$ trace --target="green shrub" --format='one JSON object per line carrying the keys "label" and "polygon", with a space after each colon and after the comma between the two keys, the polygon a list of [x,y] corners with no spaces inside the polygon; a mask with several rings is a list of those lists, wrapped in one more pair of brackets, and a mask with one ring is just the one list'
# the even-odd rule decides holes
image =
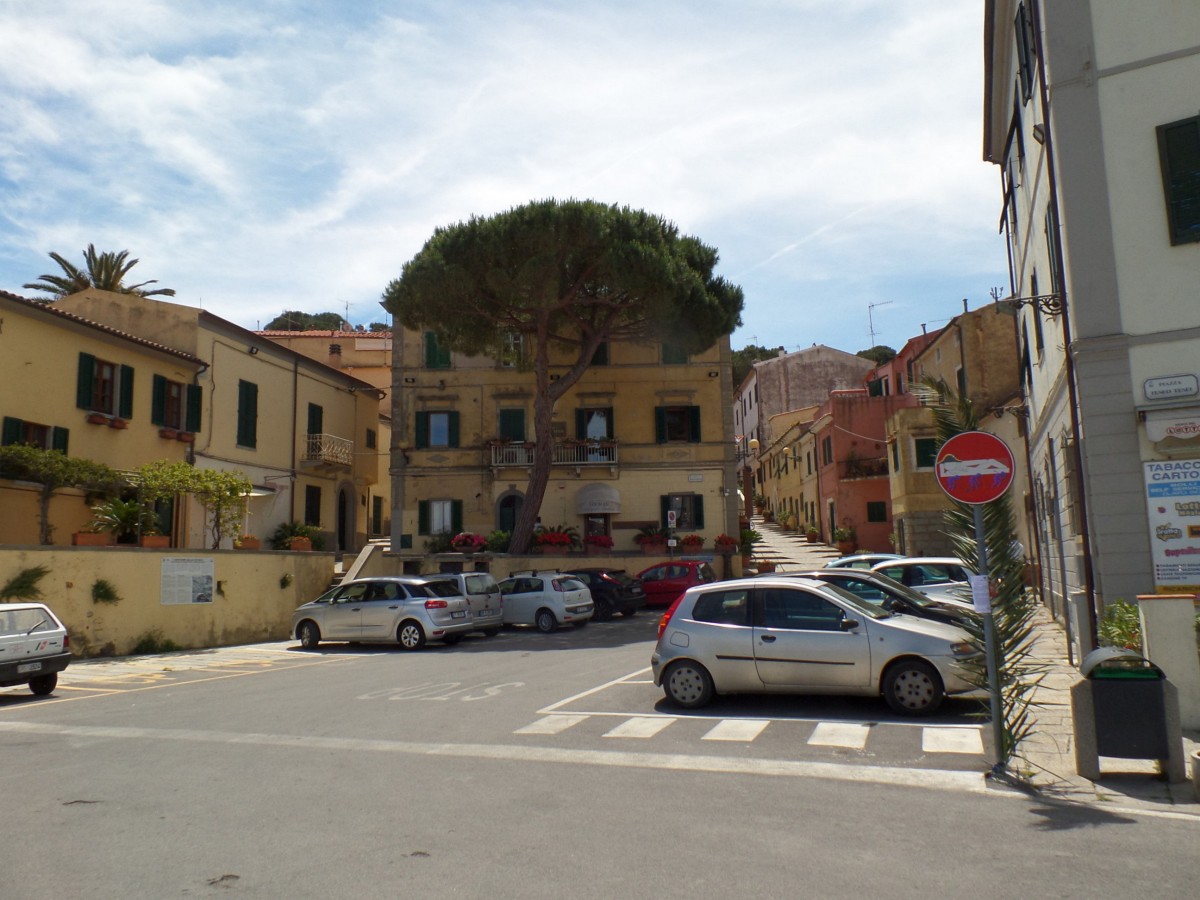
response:
{"label": "green shrub", "polygon": [[110,582],[105,579],[97,579],[93,584],[91,593],[93,601],[97,603],[107,603],[116,604],[122,599],[117,592],[115,588]]}
{"label": "green shrub", "polygon": [[271,546],[277,550],[288,550],[290,540],[295,537],[307,537],[311,542],[314,551],[324,550],[324,540],[318,527],[298,522],[289,522],[280,524],[269,539]]}
{"label": "green shrub", "polygon": [[31,602],[38,601],[43,596],[37,583],[50,572],[49,568],[42,566],[36,566],[21,571],[0,588],[0,601]]}
{"label": "green shrub", "polygon": [[130,655],[136,655],[155,654],[177,651],[183,649],[172,640],[165,638],[161,629],[153,629],[142,634],[130,651]]}
{"label": "green shrub", "polygon": [[496,553],[504,553],[508,552],[511,536],[511,532],[503,530],[495,530],[487,536],[486,543],[486,549],[491,552]]}
{"label": "green shrub", "polygon": [[450,532],[444,531],[433,535],[423,543],[427,552],[432,553],[446,553],[453,552],[453,548],[451,543],[453,536]]}

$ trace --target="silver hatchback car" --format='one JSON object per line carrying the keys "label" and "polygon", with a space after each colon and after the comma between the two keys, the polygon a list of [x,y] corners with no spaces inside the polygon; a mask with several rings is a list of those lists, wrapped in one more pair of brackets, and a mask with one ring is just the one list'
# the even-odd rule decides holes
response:
{"label": "silver hatchback car", "polygon": [[904,714],[925,715],[936,710],[946,695],[973,691],[966,664],[980,658],[967,633],[954,625],[890,613],[830,584],[804,577],[760,577],[691,587],[664,623],[651,660],[655,684],[662,686],[668,700],[684,708],[702,707],[717,693],[769,693],[882,695],[893,709]]}
{"label": "silver hatchback car", "polygon": [[342,584],[293,612],[292,632],[306,649],[313,649],[322,641],[373,642],[397,643],[405,650],[418,650],[429,640],[439,640],[447,644],[457,643],[464,634],[477,628],[467,600],[451,583],[433,577],[397,576],[358,579]]}

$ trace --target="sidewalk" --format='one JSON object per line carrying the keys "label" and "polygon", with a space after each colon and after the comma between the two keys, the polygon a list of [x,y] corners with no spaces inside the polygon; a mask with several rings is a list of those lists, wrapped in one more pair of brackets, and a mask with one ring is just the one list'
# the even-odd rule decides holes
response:
{"label": "sidewalk", "polygon": [[[1042,606],[1036,614],[1031,662],[1045,665],[1045,674],[1032,694],[1033,735],[1022,744],[1011,768],[1026,778],[1041,795],[1058,800],[1091,803],[1142,810],[1158,810],[1200,817],[1200,804],[1196,801],[1192,781],[1171,785],[1160,778],[1156,761],[1101,759],[1101,780],[1095,783],[1076,775],[1074,733],[1069,689],[1080,680],[1078,670],[1068,662],[1065,631]],[[784,531],[755,517],[750,525],[762,535],[762,541],[755,546],[755,559],[773,562],[780,573],[816,570],[840,555],[835,548],[825,544],[809,544],[802,535]],[[1200,732],[1184,731],[1185,760],[1200,747]]]}

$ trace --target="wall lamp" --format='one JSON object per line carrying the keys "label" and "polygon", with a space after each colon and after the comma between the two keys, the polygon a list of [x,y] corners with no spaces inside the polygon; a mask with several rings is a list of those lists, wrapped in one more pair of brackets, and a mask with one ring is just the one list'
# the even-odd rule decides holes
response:
{"label": "wall lamp", "polygon": [[1016,316],[1022,306],[1034,306],[1045,315],[1053,317],[1060,315],[1063,311],[1063,298],[1060,292],[1026,297],[1010,297],[996,300],[995,307],[997,314]]}
{"label": "wall lamp", "polygon": [[251,356],[259,354],[259,348],[255,346],[251,346],[248,351]]}

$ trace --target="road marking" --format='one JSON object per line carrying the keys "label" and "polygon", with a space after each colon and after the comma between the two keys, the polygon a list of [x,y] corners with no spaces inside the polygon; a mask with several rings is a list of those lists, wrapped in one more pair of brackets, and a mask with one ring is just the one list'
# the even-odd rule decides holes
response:
{"label": "road marking", "polygon": [[577,750],[530,746],[414,742],[255,733],[245,734],[184,729],[161,729],[106,726],[70,726],[21,721],[0,721],[0,733],[41,734],[107,739],[174,741],[213,744],[281,747],[308,751],[367,752],[436,757],[603,766],[632,769],[797,778],[809,778],[966,792],[999,797],[1025,795],[997,792],[988,787],[981,773],[791,760],[599,750]]}
{"label": "road marking", "polygon": [[836,747],[860,750],[864,749],[870,732],[870,726],[858,724],[846,723],[822,722],[817,725],[807,742],[809,745]]}
{"label": "road marking", "polygon": [[675,722],[675,718],[653,717],[634,717],[609,730],[602,737],[619,738],[637,738],[644,739],[652,737]]}
{"label": "road marking", "polygon": [[715,741],[738,741],[745,742],[752,741],[760,735],[769,723],[769,720],[742,719],[744,720],[723,720],[707,732],[701,739]]}
{"label": "road marking", "polygon": [[629,674],[613,680],[601,685],[559,701],[538,711],[540,715],[549,714],[570,703],[597,693],[610,687],[624,682],[628,679],[633,678],[646,672],[651,671],[650,667],[645,667]]}
{"label": "road marking", "polygon": [[557,734],[589,718],[585,715],[565,715],[548,716],[515,731],[514,734],[527,734],[550,735]]}
{"label": "road marking", "polygon": [[928,726],[922,731],[922,751],[929,753],[959,753],[980,754],[984,752],[981,731],[978,727],[974,730]]}

